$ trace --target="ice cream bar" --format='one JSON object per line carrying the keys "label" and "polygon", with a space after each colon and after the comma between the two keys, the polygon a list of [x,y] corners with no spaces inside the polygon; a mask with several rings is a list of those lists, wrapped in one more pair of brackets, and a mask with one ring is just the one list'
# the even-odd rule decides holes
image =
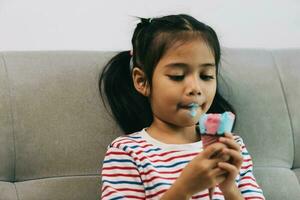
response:
{"label": "ice cream bar", "polygon": [[199,124],[199,128],[201,136],[201,140],[202,140],[204,148],[213,143],[217,141],[220,136],[224,136],[225,131],[226,132],[230,133],[232,130],[233,125],[235,117],[235,115],[231,112],[225,112],[221,114],[217,113],[204,114],[200,117]]}
{"label": "ice cream bar", "polygon": [[[224,132],[230,133],[232,130],[233,124],[235,119],[235,115],[231,112],[225,112],[221,114],[218,113],[204,114],[200,117],[199,124],[199,128],[203,145],[204,149],[205,148],[211,144],[218,141],[218,138],[224,136]],[[212,199],[214,188],[209,188],[209,195],[210,199]]]}

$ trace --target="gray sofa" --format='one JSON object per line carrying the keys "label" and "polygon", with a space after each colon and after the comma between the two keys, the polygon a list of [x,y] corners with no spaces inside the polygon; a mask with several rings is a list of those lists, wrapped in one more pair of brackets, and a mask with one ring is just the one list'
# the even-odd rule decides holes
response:
{"label": "gray sofa", "polygon": [[[108,144],[116,137],[121,135],[121,131],[104,109],[99,96],[98,85],[99,73],[104,64],[115,52],[75,51],[38,51],[34,52],[1,52],[0,59],[0,200],[95,200],[99,198],[101,192],[100,173],[101,163]],[[257,49],[233,49],[223,48],[222,71],[226,84],[220,78],[221,90],[224,94],[236,107],[238,114],[236,132],[242,136],[254,161],[254,173],[265,194],[267,200],[300,200],[300,113],[300,49],[271,50]]]}

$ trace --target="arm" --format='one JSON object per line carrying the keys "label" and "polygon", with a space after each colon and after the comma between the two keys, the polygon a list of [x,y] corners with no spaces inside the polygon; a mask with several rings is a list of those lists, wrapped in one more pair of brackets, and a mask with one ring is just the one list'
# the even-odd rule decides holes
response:
{"label": "arm", "polygon": [[114,147],[110,147],[107,152],[103,161],[102,171],[101,176],[102,174],[102,195],[101,200],[120,199],[145,199],[145,193],[143,185],[141,181],[139,172],[135,163],[135,162],[128,152],[122,150]]}
{"label": "arm", "polygon": [[251,157],[249,154],[241,137],[237,136],[233,136],[227,133],[226,138],[220,138],[220,141],[227,145],[230,148],[223,152],[231,156],[231,161],[228,163],[224,162],[218,163],[218,166],[227,171],[228,175],[225,181],[220,184],[219,187],[223,193],[226,199],[235,200],[244,199],[249,199],[249,198],[258,200],[265,199],[262,191],[258,185],[253,175],[253,165]]}
{"label": "arm", "polygon": [[241,152],[243,158],[243,162],[239,173],[239,177],[237,181],[238,187],[242,194],[245,199],[247,198],[257,200],[264,200],[265,198],[263,194],[263,192],[259,185],[257,183],[255,178],[253,174],[253,164],[252,159],[241,137],[236,137],[236,142],[240,144]]}

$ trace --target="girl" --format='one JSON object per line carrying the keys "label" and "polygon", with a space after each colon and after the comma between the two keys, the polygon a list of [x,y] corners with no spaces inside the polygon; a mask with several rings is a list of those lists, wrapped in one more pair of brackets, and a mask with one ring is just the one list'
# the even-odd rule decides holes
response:
{"label": "girl", "polygon": [[[102,200],[131,199],[161,199],[166,200],[209,199],[208,189],[215,187],[212,199],[264,199],[263,194],[253,175],[251,158],[241,138],[228,133],[218,142],[203,150],[201,138],[195,127],[201,115],[210,112],[219,113],[230,111],[235,113],[231,105],[218,92],[217,82],[218,70],[220,59],[220,45],[216,34],[212,28],[200,22],[188,15],[181,14],[149,19],[141,19],[134,32],[132,40],[132,51],[121,52],[111,59],[105,67],[99,81],[100,90],[103,102],[105,94],[115,119],[126,135],[116,139],[109,145],[102,167]],[[190,104],[197,105],[196,115],[190,116]]]}

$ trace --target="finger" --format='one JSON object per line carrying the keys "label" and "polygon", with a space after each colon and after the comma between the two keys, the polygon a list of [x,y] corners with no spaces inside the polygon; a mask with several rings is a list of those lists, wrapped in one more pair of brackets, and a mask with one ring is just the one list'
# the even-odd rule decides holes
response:
{"label": "finger", "polygon": [[226,138],[234,138],[233,133],[227,132],[224,133],[224,134]]}
{"label": "finger", "polygon": [[243,162],[243,158],[241,154],[241,153],[231,149],[224,149],[222,153],[223,153],[230,156],[230,161],[231,159],[230,163],[234,165],[235,165],[239,170]]}
{"label": "finger", "polygon": [[217,167],[211,170],[212,177],[213,176],[217,176],[226,175],[228,172],[225,170],[218,167]]}
{"label": "finger", "polygon": [[[208,165],[210,165],[212,169],[216,168],[219,162],[228,162],[231,158],[231,157],[228,152],[227,154],[224,147],[218,154],[218,155],[211,158],[206,161]],[[221,153],[224,152],[226,153]]]}
{"label": "finger", "polygon": [[225,145],[221,143],[215,143],[209,146],[203,151],[203,155],[204,157],[209,159],[210,158],[216,155],[221,152],[225,147],[226,149],[226,145]]}
{"label": "finger", "polygon": [[240,145],[236,142],[235,141],[233,138],[220,137],[219,139],[219,143],[220,142],[226,145],[228,148],[233,149],[237,151],[240,151]]}
{"label": "finger", "polygon": [[211,178],[212,176],[215,180],[216,181],[215,184],[216,185],[224,181],[228,175],[228,172],[227,171],[222,169],[218,167],[217,167],[213,169],[212,169],[210,173],[211,173],[210,176]]}
{"label": "finger", "polygon": [[218,165],[218,167],[222,169],[227,171],[228,173],[227,178],[229,178],[234,179],[237,175],[239,172],[239,171],[235,166],[225,162],[219,162]]}
{"label": "finger", "polygon": [[227,176],[228,175],[221,175],[217,177],[216,178],[216,184],[217,182],[216,186],[217,185],[223,182],[224,180],[225,182],[225,180]]}

